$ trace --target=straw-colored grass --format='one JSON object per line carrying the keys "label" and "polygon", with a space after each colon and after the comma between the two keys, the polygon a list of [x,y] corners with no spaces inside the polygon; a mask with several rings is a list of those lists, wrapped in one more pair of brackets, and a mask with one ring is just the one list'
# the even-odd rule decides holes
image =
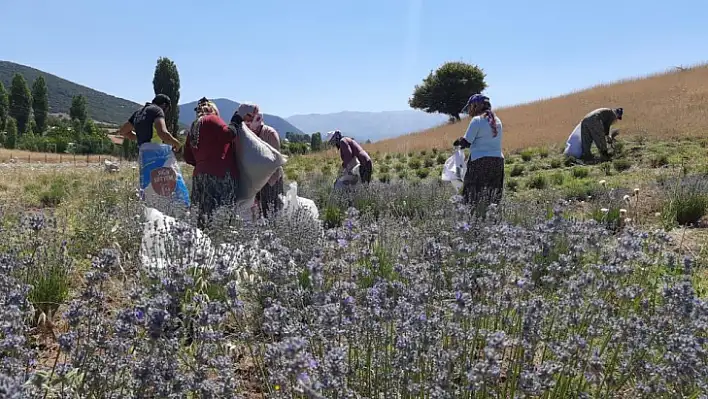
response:
{"label": "straw-colored grass", "polygon": [[[601,107],[624,107],[626,117],[615,126],[622,130],[622,135],[640,135],[650,137],[708,136],[708,63],[695,67],[600,85],[558,97],[540,100],[515,106],[497,109],[497,113],[504,125],[503,145],[506,152],[511,152],[525,148],[563,143],[582,117],[594,109]],[[404,152],[435,148],[449,148],[457,137],[463,135],[468,123],[467,119],[457,123],[445,125],[424,131],[380,141],[366,146],[368,152]]]}

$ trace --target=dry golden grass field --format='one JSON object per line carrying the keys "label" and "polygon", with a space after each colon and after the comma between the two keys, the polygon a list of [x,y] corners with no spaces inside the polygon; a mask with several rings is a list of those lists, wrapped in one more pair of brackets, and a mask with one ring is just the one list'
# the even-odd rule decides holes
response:
{"label": "dry golden grass field", "polygon": [[[642,135],[653,137],[704,136],[708,134],[708,64],[686,69],[604,84],[562,96],[504,108],[496,109],[504,127],[503,146],[509,152],[536,146],[563,145],[568,136],[585,114],[599,107],[623,107],[625,111],[624,120],[615,125],[623,135]],[[469,119],[464,119],[459,123],[447,125],[366,145],[367,151],[376,152],[404,152],[435,148],[449,148],[454,139],[463,135]]]}

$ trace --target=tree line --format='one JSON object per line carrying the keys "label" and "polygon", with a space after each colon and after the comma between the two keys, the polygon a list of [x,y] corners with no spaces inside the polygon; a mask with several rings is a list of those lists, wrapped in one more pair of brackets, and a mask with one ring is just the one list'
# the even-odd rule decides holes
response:
{"label": "tree line", "polygon": [[[122,145],[115,145],[110,139],[105,128],[100,127],[91,119],[88,111],[86,98],[82,95],[73,96],[68,119],[49,115],[49,106],[48,89],[45,79],[40,75],[32,84],[31,89],[22,73],[16,73],[13,77],[8,91],[0,81],[0,148],[45,152],[69,152],[83,154],[110,154],[118,156],[133,157],[138,153],[137,144],[126,139]],[[160,57],[156,64],[153,82],[155,94],[164,93],[171,97],[172,106],[166,116],[168,129],[175,133],[179,130],[179,109],[177,105],[179,100],[179,76],[175,63],[167,58]]]}
{"label": "tree line", "polygon": [[22,74],[17,73],[13,77],[8,91],[0,81],[0,146],[4,148],[46,152],[71,152],[84,154],[91,153],[114,153],[113,144],[102,129],[97,126],[89,117],[85,98],[81,95],[73,96],[69,114],[69,120],[49,115],[49,103],[47,86],[43,77],[39,76],[30,87]]}

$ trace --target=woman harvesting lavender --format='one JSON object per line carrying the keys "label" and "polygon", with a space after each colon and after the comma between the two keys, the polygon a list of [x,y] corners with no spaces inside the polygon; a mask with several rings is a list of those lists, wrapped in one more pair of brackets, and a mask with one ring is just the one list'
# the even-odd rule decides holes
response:
{"label": "woman harvesting lavender", "polygon": [[463,148],[470,148],[470,155],[464,180],[462,194],[466,203],[471,205],[497,203],[502,200],[504,177],[504,157],[502,151],[502,139],[503,129],[501,120],[497,117],[493,111],[488,97],[480,94],[471,96],[462,111],[468,113],[472,118],[464,136],[456,140],[453,144]]}

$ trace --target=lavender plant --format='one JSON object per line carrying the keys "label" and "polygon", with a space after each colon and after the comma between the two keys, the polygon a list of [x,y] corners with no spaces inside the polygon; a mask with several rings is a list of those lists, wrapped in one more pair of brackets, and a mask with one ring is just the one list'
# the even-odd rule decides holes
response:
{"label": "lavender plant", "polygon": [[[342,225],[332,229],[298,228],[297,213],[266,221],[209,228],[209,242],[188,222],[175,224],[169,233],[165,266],[141,258],[135,245],[110,246],[95,252],[54,330],[58,347],[51,357],[32,346],[33,280],[22,280],[22,269],[38,266],[24,262],[21,239],[0,243],[0,357],[0,393],[6,397],[355,398],[616,397],[649,398],[690,397],[705,398],[708,393],[708,302],[696,296],[692,281],[694,261],[673,254],[669,237],[661,231],[644,232],[625,227],[614,233],[603,222],[567,219],[561,205],[548,214],[545,208],[510,202],[491,207],[485,218],[473,218],[448,189],[435,183],[375,184],[344,197],[331,192],[328,182],[303,186],[302,195],[344,210]],[[107,229],[119,220],[134,242],[140,242],[139,204],[131,203],[104,214]],[[27,224],[9,225],[3,233],[12,238],[26,233]],[[69,253],[73,236],[58,229],[55,236],[66,235]],[[192,251],[209,245],[214,251]]]}

